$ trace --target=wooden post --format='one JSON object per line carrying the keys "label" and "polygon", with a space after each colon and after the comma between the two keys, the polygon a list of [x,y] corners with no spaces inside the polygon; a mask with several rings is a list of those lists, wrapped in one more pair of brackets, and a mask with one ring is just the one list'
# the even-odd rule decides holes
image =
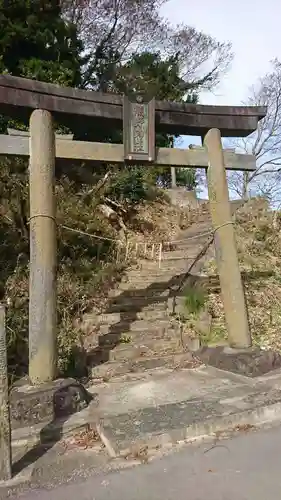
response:
{"label": "wooden post", "polygon": [[[203,147],[204,145],[204,137],[206,136],[202,135],[201,136],[201,143]],[[206,177],[207,180],[208,168],[207,166],[206,168],[204,168],[205,173]]]}
{"label": "wooden post", "polygon": [[5,481],[11,479],[12,475],[12,464],[11,441],[10,411],[9,408],[9,397],[8,380],[7,359],[6,335],[5,326],[5,306],[0,303],[0,480]]}
{"label": "wooden post", "polygon": [[31,116],[30,123],[30,285],[29,316],[29,376],[32,384],[39,384],[53,380],[56,376],[57,368],[56,324],[57,320],[56,315],[56,217],[54,188],[55,180],[55,137],[51,113],[44,110],[34,110]]}
{"label": "wooden post", "polygon": [[176,180],[176,168],[173,166],[171,166],[171,186],[172,188],[176,188],[177,187]]}
{"label": "wooden post", "polygon": [[229,199],[228,188],[223,156],[220,131],[217,129],[210,129],[206,135],[204,141],[204,145],[207,151],[209,159],[209,165],[207,174],[210,208],[212,220],[215,231],[215,240],[216,258],[220,281],[222,298],[224,309],[230,347],[237,348],[247,348],[251,346],[251,339],[249,328],[248,318],[244,292],[239,266],[234,229]]}

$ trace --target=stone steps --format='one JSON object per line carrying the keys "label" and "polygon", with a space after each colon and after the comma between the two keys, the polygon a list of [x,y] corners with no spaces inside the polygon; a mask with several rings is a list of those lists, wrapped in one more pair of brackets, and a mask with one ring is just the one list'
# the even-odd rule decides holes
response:
{"label": "stone steps", "polygon": [[109,334],[114,335],[118,334],[119,335],[125,334],[136,336],[139,334],[146,334],[148,338],[155,335],[160,336],[164,336],[165,332],[169,331],[171,327],[171,322],[168,316],[164,319],[156,322],[153,317],[149,320],[137,320],[135,323],[121,322],[117,324],[109,325],[105,324],[99,326],[99,332],[100,336],[109,335]]}
{"label": "stone steps", "polygon": [[167,297],[152,297],[148,301],[144,296],[142,299],[136,298],[130,298],[121,296],[118,301],[118,297],[114,299],[114,302],[110,301],[112,302],[107,306],[105,313],[116,313],[138,311],[142,310],[143,311],[154,311],[155,309],[160,310],[166,310],[167,306]]}
{"label": "stone steps", "polygon": [[133,292],[132,295],[145,297],[146,296],[151,297],[157,295],[167,294],[169,290],[184,274],[178,274],[173,279],[151,282],[147,278],[147,281],[137,282],[136,280],[126,283],[120,284],[119,289],[124,295],[129,291]]}
{"label": "stone steps", "polygon": [[[169,251],[163,251],[161,260],[163,262],[171,260],[181,260],[187,258],[187,259],[191,259],[196,257],[196,252],[193,248],[191,252],[191,250],[190,245],[182,248],[177,248],[177,250]],[[157,257],[155,260],[143,259],[141,263],[146,263],[152,265],[150,266],[157,265],[159,261]]]}
{"label": "stone steps", "polygon": [[[139,272],[149,272],[153,273],[158,274],[161,269],[162,264],[168,272],[169,271],[173,276],[174,270],[180,269],[184,267],[185,263],[194,258],[183,255],[181,258],[177,257],[172,263],[168,258],[161,261],[159,267],[159,261],[153,261],[155,262],[147,261],[143,261],[129,271],[127,274],[129,276],[133,275]],[[169,259],[172,259],[173,255],[169,255]]]}
{"label": "stone steps", "polygon": [[147,289],[147,291],[152,290],[159,291],[167,289],[180,277],[181,277],[188,272],[188,268],[184,268],[186,269],[180,271],[176,271],[173,276],[169,275],[165,270],[160,271],[157,276],[155,274],[154,276],[134,275],[119,285],[119,289],[125,292],[128,290],[140,290]]}
{"label": "stone steps", "polygon": [[141,357],[133,360],[128,360],[124,362],[113,361],[98,365],[92,368],[91,373],[91,378],[99,380],[108,380],[114,377],[136,372],[137,373],[144,372],[147,370],[161,368],[184,368],[193,366],[194,360],[190,352],[183,352],[165,356],[158,356],[146,358]]}
{"label": "stone steps", "polygon": [[95,320],[96,324],[100,325],[105,324],[110,325],[118,323],[123,323],[140,320],[147,319],[153,317],[154,320],[159,320],[164,319],[167,315],[166,309],[154,307],[155,308],[149,308],[142,310],[137,310],[122,312],[106,312],[102,314],[96,315]]}
{"label": "stone steps", "polygon": [[160,303],[164,298],[169,296],[169,290],[163,289],[163,285],[161,291],[161,287],[154,289],[143,289],[134,288],[136,289],[130,287],[125,289],[124,288],[120,289],[121,288],[110,290],[107,296],[111,299],[110,302],[115,299],[120,299],[124,298],[124,302],[131,300],[136,300],[143,301],[145,300],[154,302],[158,298]]}
{"label": "stone steps", "polygon": [[155,270],[147,269],[141,269],[131,272],[129,276],[127,276],[122,282],[121,280],[120,286],[129,284],[134,286],[145,284],[150,285],[159,284],[167,282],[171,280],[176,276],[186,272],[189,266],[185,265],[177,268],[174,267],[170,270],[159,267]]}
{"label": "stone steps", "polygon": [[183,258],[185,259],[166,260],[162,260],[160,264],[155,267],[145,266],[139,268],[136,272],[132,272],[127,278],[134,278],[138,279],[150,275],[150,282],[157,281],[161,274],[165,273],[166,277],[173,278],[174,275],[181,274],[187,271],[190,266],[194,260],[193,258],[191,259]]}
{"label": "stone steps", "polygon": [[[189,367],[195,363],[191,352],[186,352],[182,344],[178,325],[174,322],[169,313],[169,300],[171,289],[181,280],[209,237],[204,235],[192,240],[182,241],[170,250],[164,250],[160,268],[158,262],[143,259],[135,266],[128,270],[127,274],[119,284],[117,289],[110,290],[108,294],[108,304],[103,313],[95,316],[88,315],[86,319],[93,331],[93,342],[90,346],[89,359],[92,379],[99,380],[105,380],[134,373],[141,373],[159,368],[164,368],[174,369],[178,367]],[[200,231],[207,232],[209,222],[205,222],[199,226],[194,226],[189,234],[196,236]]]}
{"label": "stone steps", "polygon": [[192,251],[191,253],[190,249],[190,245],[186,247],[175,251],[168,252],[164,252],[162,258],[162,262],[165,263],[172,261],[178,261],[194,259],[196,256],[196,252]]}
{"label": "stone steps", "polygon": [[108,324],[109,323],[99,324],[99,334],[103,335],[110,332],[115,333],[120,333],[144,331],[161,330],[165,330],[169,328],[170,324],[170,318],[168,314],[164,318],[157,321],[156,322],[154,317],[144,319],[140,319],[133,322],[123,320],[119,322]]}
{"label": "stone steps", "polygon": [[153,262],[148,260],[141,261],[135,267],[131,269],[127,272],[127,276],[130,276],[140,272],[143,273],[147,273],[148,271],[153,274],[151,275],[158,274],[164,265],[165,270],[169,272],[173,277],[174,271],[180,270],[186,266],[192,260],[196,257],[196,254],[193,258],[193,255],[189,256],[184,254],[182,256],[169,254],[169,255],[161,260],[160,265],[158,260]]}
{"label": "stone steps", "polygon": [[127,360],[144,359],[159,356],[165,356],[177,353],[184,352],[180,339],[175,338],[153,338],[149,340],[145,337],[136,339],[134,337],[131,343],[125,344],[119,344],[114,347],[107,346],[101,347],[100,346],[94,349],[95,355],[91,357],[91,364],[94,365],[101,360],[112,362],[126,362]]}
{"label": "stone steps", "polygon": [[151,323],[151,327],[137,330],[138,329],[129,330],[125,328],[115,328],[109,329],[109,328],[102,333],[101,330],[98,339],[98,345],[101,347],[107,346],[118,345],[122,342],[122,339],[128,339],[130,344],[134,343],[134,345],[142,344],[146,344],[155,340],[160,340],[169,341],[179,338],[179,331],[175,327],[171,327],[170,323],[162,327],[156,326]]}

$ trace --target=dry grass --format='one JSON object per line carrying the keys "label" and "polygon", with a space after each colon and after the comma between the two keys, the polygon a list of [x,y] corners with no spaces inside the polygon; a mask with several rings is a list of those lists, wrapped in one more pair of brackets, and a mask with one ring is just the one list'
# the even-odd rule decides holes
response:
{"label": "dry grass", "polygon": [[152,203],[146,203],[138,206],[136,215],[128,228],[128,239],[134,242],[143,243],[145,242],[150,243],[169,242],[178,238],[179,232],[188,228],[196,219],[198,215],[198,209],[183,210],[182,208],[173,206],[164,198],[161,200],[156,200]]}
{"label": "dry grass", "polygon": [[[120,239],[120,228],[99,211],[99,199],[92,195],[89,187],[62,177],[57,182],[58,256],[58,355],[59,373],[65,375],[83,376],[87,374],[85,359],[87,343],[87,338],[81,326],[84,314],[97,310],[101,310],[108,297],[108,292],[122,276],[131,262],[116,258],[119,250],[115,241]],[[7,303],[7,333],[9,372],[11,379],[25,375],[27,371],[28,355],[29,240],[29,231],[21,217],[17,187],[23,198],[26,213],[28,214],[28,196],[26,174],[26,165],[16,165],[15,174],[12,170],[13,165],[3,164],[2,175],[0,186],[1,199],[0,204],[0,234],[1,238],[0,253],[0,287],[1,299]],[[125,223],[130,241],[150,241],[157,242],[169,239],[192,222],[180,209],[173,208],[159,191],[155,189],[154,198],[132,207],[132,217],[130,211]],[[82,232],[73,232],[63,229],[61,224]],[[94,234],[106,239],[91,238],[84,233]],[[22,181],[19,172],[20,166],[23,170]]]}
{"label": "dry grass", "polygon": [[[271,348],[281,351],[281,235],[280,231],[281,225],[281,212],[274,215],[268,208],[267,203],[261,199],[255,199],[237,211],[235,227],[240,268],[243,273],[251,332],[254,344],[266,348]],[[222,304],[219,294],[215,293],[209,293],[207,306],[213,317],[212,329],[220,331],[221,337],[227,337]],[[203,271],[211,275],[217,274],[215,261],[211,260],[205,266]],[[268,276],[264,276],[267,271]]]}

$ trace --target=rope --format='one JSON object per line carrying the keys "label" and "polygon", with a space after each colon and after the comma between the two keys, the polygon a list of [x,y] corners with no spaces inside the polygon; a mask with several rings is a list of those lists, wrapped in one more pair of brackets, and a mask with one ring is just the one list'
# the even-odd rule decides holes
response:
{"label": "rope", "polygon": [[[217,230],[221,228],[230,224],[235,224],[235,221],[228,221],[212,230],[203,232],[196,235],[191,236],[187,236],[187,237],[181,240],[175,240],[164,242],[162,243],[171,244],[183,243],[187,241],[197,239],[206,236],[210,236],[215,234]],[[59,223],[59,227],[69,231],[87,236],[96,239],[115,242],[120,244],[121,240],[107,237],[104,237],[84,231],[76,229],[60,224]],[[31,217],[30,217],[28,222],[30,223],[31,220],[40,217],[47,218],[53,220],[57,224],[55,217],[42,214],[37,214]],[[144,243],[144,245],[146,244],[148,243]]]}
{"label": "rope", "polygon": [[167,243],[173,244],[185,242],[185,241],[199,238],[203,236],[211,235],[213,232],[213,230],[209,230],[211,231],[203,232],[202,233],[192,236],[188,236],[185,238],[181,240],[176,240],[170,241]]}
{"label": "rope", "polygon": [[28,219],[28,223],[30,223],[30,221],[36,218],[43,217],[41,218],[46,218],[52,220],[57,224],[56,218],[52,216],[43,214],[36,214],[32,216]]}
{"label": "rope", "polygon": [[112,238],[98,236],[98,235],[93,234],[80,230],[72,228],[69,227],[64,225],[60,225],[60,227],[61,227],[72,232],[73,232],[85,235],[95,239],[105,240],[109,241],[120,242],[120,240]]}
{"label": "rope", "polygon": [[218,226],[213,230],[213,234],[215,234],[217,230],[218,230],[223,227],[228,225],[232,225],[235,224],[234,221],[229,221],[225,223],[219,226]]}
{"label": "rope", "polygon": [[120,243],[121,240],[106,237],[102,237],[98,235],[93,234],[80,230],[69,227],[61,224],[57,224],[56,218],[52,216],[41,214],[37,214],[32,216],[28,219],[28,224],[29,224],[31,220],[37,218],[41,217],[46,218],[52,220],[60,227],[69,231],[85,235],[90,237],[96,239],[118,242]]}
{"label": "rope", "polygon": [[229,221],[217,227],[216,228],[209,231],[203,232],[199,234],[191,236],[187,236],[185,239],[179,240],[170,241],[169,243],[172,244],[186,242],[184,241],[200,238],[204,236],[214,235],[216,231],[223,227],[228,225],[231,224],[235,224],[235,222],[233,221]]}

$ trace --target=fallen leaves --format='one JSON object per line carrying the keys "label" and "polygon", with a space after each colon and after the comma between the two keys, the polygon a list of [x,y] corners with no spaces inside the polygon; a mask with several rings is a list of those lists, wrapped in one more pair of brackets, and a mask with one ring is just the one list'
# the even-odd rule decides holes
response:
{"label": "fallen leaves", "polygon": [[234,431],[243,432],[248,432],[256,428],[254,427],[256,426],[249,424],[239,424],[234,427]]}
{"label": "fallen leaves", "polygon": [[65,449],[73,449],[78,448],[86,450],[87,449],[96,447],[99,443],[101,446],[101,443],[99,435],[95,429],[94,429],[89,425],[84,428],[76,433],[64,439],[63,442]]}
{"label": "fallen leaves", "polygon": [[127,460],[134,459],[132,460],[137,460],[144,464],[144,463],[148,463],[148,446],[146,445],[138,447],[135,448],[132,448],[132,450],[126,454],[124,458]]}

